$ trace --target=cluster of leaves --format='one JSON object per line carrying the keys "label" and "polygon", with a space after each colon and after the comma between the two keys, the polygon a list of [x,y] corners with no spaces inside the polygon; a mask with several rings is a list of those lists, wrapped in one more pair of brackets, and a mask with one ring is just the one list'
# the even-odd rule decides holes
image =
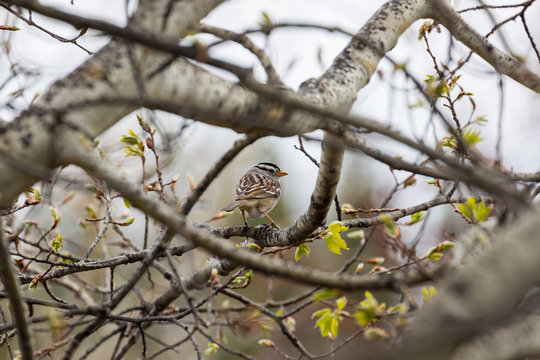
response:
{"label": "cluster of leaves", "polygon": [[131,129],[129,129],[129,135],[121,135],[120,141],[126,144],[124,147],[124,150],[126,157],[131,156],[139,157],[144,158],[145,142]]}
{"label": "cluster of leaves", "polygon": [[327,308],[321,309],[312,314],[312,318],[318,318],[315,325],[320,329],[321,336],[326,337],[330,336],[334,338],[338,336],[338,329],[339,323],[343,317],[349,315],[344,309],[347,303],[347,298],[343,296],[334,301],[336,305],[334,309]]}
{"label": "cluster of leaves", "polygon": [[[332,252],[336,254],[341,254],[341,250],[349,250],[345,241],[340,234],[348,230],[347,226],[342,225],[342,223],[338,221],[334,221],[329,224],[327,229],[318,237],[324,238],[327,248]],[[301,255],[309,256],[310,248],[304,243],[300,243],[296,249],[295,256],[295,260],[297,261],[303,256]],[[354,239],[360,239],[364,238],[364,233],[361,229],[347,234],[349,238]]]}
{"label": "cluster of leaves", "polygon": [[478,203],[475,197],[471,197],[463,204],[458,204],[457,207],[462,215],[470,220],[474,223],[480,223],[486,220],[492,209],[492,205],[486,206],[484,198]]}
{"label": "cluster of leaves", "polygon": [[[374,326],[378,321],[386,317],[393,316],[397,316],[396,326],[401,326],[407,324],[406,316],[408,311],[408,307],[406,303],[399,303],[387,309],[386,304],[378,301],[371,292],[365,291],[365,298],[356,307],[356,311],[354,317],[358,325],[364,328],[364,335],[366,339],[389,338],[389,332],[381,327]],[[347,298],[341,295],[335,302],[335,306],[321,309],[313,313],[312,318],[317,318],[315,326],[319,329],[321,336],[335,339],[338,335],[339,324],[344,318],[352,316],[345,309],[347,302]],[[339,291],[330,289],[323,289],[315,294],[312,298],[316,301],[321,301],[338,295]]]}

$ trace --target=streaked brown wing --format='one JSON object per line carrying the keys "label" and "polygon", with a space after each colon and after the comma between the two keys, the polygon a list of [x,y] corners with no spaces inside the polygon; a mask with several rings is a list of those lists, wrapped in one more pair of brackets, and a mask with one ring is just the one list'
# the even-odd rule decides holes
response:
{"label": "streaked brown wing", "polygon": [[250,199],[260,199],[280,196],[279,183],[271,178],[257,174],[250,173],[243,176],[240,180],[235,192],[235,199],[239,200]]}

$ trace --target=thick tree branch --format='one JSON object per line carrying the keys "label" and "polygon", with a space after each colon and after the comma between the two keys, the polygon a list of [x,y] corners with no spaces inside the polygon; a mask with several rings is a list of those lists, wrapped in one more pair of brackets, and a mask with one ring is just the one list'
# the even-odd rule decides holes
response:
{"label": "thick tree branch", "polygon": [[509,224],[494,242],[494,245],[483,254],[453,275],[438,286],[438,295],[422,308],[408,330],[404,335],[403,344],[398,352],[391,351],[394,355],[387,353],[383,357],[390,359],[449,359],[457,347],[468,342],[473,338],[484,334],[486,328],[504,324],[505,320],[511,317],[524,293],[531,287],[540,284],[540,263],[537,256],[537,250],[540,245],[540,234],[538,230],[538,209],[525,215],[515,223]]}
{"label": "thick tree branch", "polygon": [[515,359],[538,358],[540,355],[540,314],[536,313],[525,315],[517,315],[510,324],[505,324],[501,327],[491,329],[484,334],[482,334],[460,346],[451,356],[450,360],[471,359],[487,359],[496,360]]}

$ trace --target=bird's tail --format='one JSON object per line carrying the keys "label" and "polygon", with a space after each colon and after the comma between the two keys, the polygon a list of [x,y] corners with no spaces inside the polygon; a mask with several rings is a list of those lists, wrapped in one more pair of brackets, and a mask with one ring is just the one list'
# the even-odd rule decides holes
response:
{"label": "bird's tail", "polygon": [[232,211],[241,205],[241,201],[234,201],[222,209],[221,211],[231,212]]}

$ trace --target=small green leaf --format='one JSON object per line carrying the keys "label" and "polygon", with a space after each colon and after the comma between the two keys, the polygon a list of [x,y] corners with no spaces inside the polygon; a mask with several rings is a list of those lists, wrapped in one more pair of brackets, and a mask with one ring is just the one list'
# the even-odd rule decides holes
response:
{"label": "small green leaf", "polygon": [[422,291],[423,299],[424,303],[425,303],[429,301],[435,296],[436,296],[437,292],[435,288],[436,287],[431,286],[427,288],[426,287],[422,287]]}
{"label": "small green leaf", "polygon": [[334,221],[330,223],[325,237],[325,243],[329,250],[337,254],[340,254],[342,249],[348,250],[346,242],[341,238],[340,233],[348,229],[348,227],[344,226],[343,227],[339,221]]}
{"label": "small green leaf", "polygon": [[136,114],[136,118],[137,118],[139,124],[143,130],[147,132],[151,132],[151,128],[150,127],[145,121],[139,114]]}
{"label": "small green leaf", "polygon": [[40,274],[33,278],[28,287],[31,290],[35,290],[37,287],[39,283],[43,276],[43,274]]}
{"label": "small green leaf", "polygon": [[336,300],[337,309],[340,311],[345,307],[347,302],[347,299],[344,295]]}
{"label": "small green leaf", "polygon": [[269,347],[275,347],[275,343],[269,339],[261,339],[258,341],[258,345]]}
{"label": "small green leaf", "polygon": [[444,251],[449,249],[455,246],[455,243],[450,241],[446,241],[439,243],[437,246],[438,251]]}
{"label": "small green leaf", "polygon": [[321,317],[327,314],[329,314],[331,313],[331,309],[327,308],[325,308],[317,311],[312,314],[312,318],[319,317]]}
{"label": "small green leaf", "polygon": [[54,238],[51,245],[52,245],[53,252],[56,254],[59,252],[62,246],[62,237],[59,233],[56,238]]}
{"label": "small green leaf", "polygon": [[364,333],[364,337],[368,340],[383,339],[385,339],[389,337],[389,335],[387,331],[381,328],[375,327],[371,327],[367,329],[366,329]]}
{"label": "small green leaf", "polygon": [[474,124],[483,125],[488,122],[488,119],[484,116],[486,115],[482,115],[475,118],[475,119],[471,121],[471,124]]}
{"label": "small green leaf", "polygon": [[389,309],[388,312],[391,313],[396,313],[403,316],[404,314],[405,316],[408,310],[408,305],[405,303],[399,303]]}
{"label": "small green leaf", "polygon": [[298,245],[295,252],[295,260],[298,261],[304,254],[307,258],[308,257],[310,252],[310,248],[304,243],[302,243]]}
{"label": "small green leaf", "polygon": [[313,301],[320,301],[330,299],[340,295],[340,291],[335,289],[328,288],[324,288],[316,292],[312,297]]}
{"label": "small green leaf", "polygon": [[367,291],[365,291],[364,296],[365,294],[365,299],[362,301],[361,301],[360,305],[365,308],[372,308],[377,306],[378,304],[378,302],[371,292]]}
{"label": "small green leaf", "polygon": [[492,209],[491,205],[486,207],[485,205],[485,201],[486,200],[482,199],[477,208],[476,215],[478,222],[482,222],[486,220],[486,219],[489,215]]}
{"label": "small green leaf", "polygon": [[296,325],[296,321],[294,317],[290,316],[288,316],[285,320],[285,322],[290,331],[295,331]]}
{"label": "small green leaf", "polygon": [[121,135],[120,140],[122,142],[125,144],[124,149],[125,157],[134,156],[140,157],[144,156],[144,148],[145,146],[143,141],[136,135],[134,131],[130,129],[129,132],[130,135]]}
{"label": "small green leaf", "polygon": [[375,316],[375,312],[365,309],[361,309],[355,313],[355,317],[359,325],[364,326],[368,325]]}
{"label": "small green leaf", "polygon": [[248,249],[259,252],[262,249],[261,246],[255,243],[249,243],[247,246]]}
{"label": "small green leaf", "polygon": [[483,140],[484,139],[480,137],[480,133],[478,130],[474,130],[469,128],[464,130],[463,131],[461,135],[463,141],[466,145],[470,146],[474,145]]}
{"label": "small green leaf", "polygon": [[432,261],[436,261],[440,259],[442,256],[443,258],[443,254],[434,252],[434,253],[429,254],[427,258],[428,259]]}
{"label": "small green leaf", "polygon": [[347,237],[350,239],[363,239],[365,238],[365,234],[364,230],[360,229],[355,231],[347,232]]}
{"label": "small green leaf", "polygon": [[412,225],[417,223],[421,221],[425,218],[425,211],[420,211],[411,215],[411,220],[406,224],[408,225]]}
{"label": "small green leaf", "polygon": [[471,211],[467,206],[466,204],[457,204],[458,209],[461,213],[461,214],[467,218],[472,220],[473,219],[473,215]]}
{"label": "small green leaf", "polygon": [[266,11],[262,11],[261,13],[262,17],[260,21],[259,19],[259,26],[262,27],[268,27],[273,25],[273,21],[271,19],[269,15]]}
{"label": "small green leaf", "polygon": [[204,352],[205,354],[205,355],[209,356],[215,354],[220,348],[220,346],[218,344],[214,343],[209,343],[207,347]]}
{"label": "small green leaf", "polygon": [[387,234],[394,238],[399,237],[400,233],[399,227],[397,225],[393,219],[388,215],[381,215],[380,217],[383,222],[385,230]]}
{"label": "small green leaf", "polygon": [[331,321],[330,330],[330,331],[334,338],[335,338],[339,335],[338,334],[339,318],[336,316],[334,316]]}
{"label": "small green leaf", "polygon": [[130,208],[132,207],[132,203],[128,200],[124,198],[123,200],[124,202],[124,206],[129,209]]}
{"label": "small green leaf", "polygon": [[56,227],[56,226],[61,219],[61,218],[57,210],[53,207],[51,207],[50,210],[51,214],[53,218],[53,221],[52,228]]}
{"label": "small green leaf", "polygon": [[119,226],[123,226],[123,227],[131,225],[134,222],[135,218],[133,217],[123,222],[119,223],[116,224]]}
{"label": "small green leaf", "polygon": [[327,337],[331,330],[332,326],[332,322],[334,318],[332,315],[330,310],[328,309],[330,312],[323,315],[316,321],[316,325],[319,329],[321,334],[323,337]]}

